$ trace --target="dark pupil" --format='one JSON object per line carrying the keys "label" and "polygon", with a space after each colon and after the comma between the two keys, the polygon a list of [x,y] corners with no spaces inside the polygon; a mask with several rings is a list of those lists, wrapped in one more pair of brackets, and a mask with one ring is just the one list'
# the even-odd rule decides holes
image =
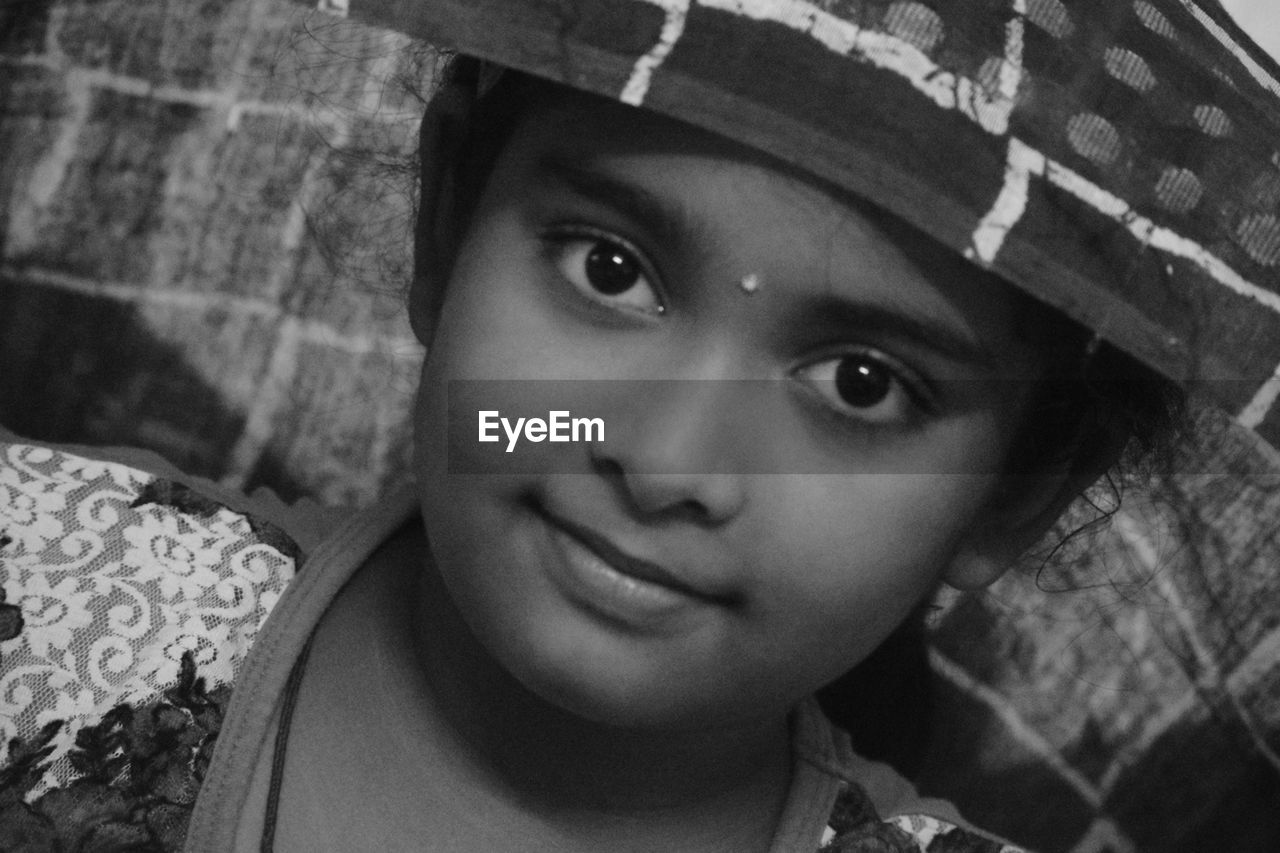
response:
{"label": "dark pupil", "polygon": [[600,292],[606,295],[615,295],[623,293],[633,287],[641,274],[638,266],[628,253],[609,243],[602,242],[595,245],[586,257],[586,275],[590,284]]}
{"label": "dark pupil", "polygon": [[863,358],[843,358],[838,363],[835,374],[836,389],[842,399],[850,405],[860,407],[870,407],[882,402],[891,390],[892,378],[885,368],[873,361]]}

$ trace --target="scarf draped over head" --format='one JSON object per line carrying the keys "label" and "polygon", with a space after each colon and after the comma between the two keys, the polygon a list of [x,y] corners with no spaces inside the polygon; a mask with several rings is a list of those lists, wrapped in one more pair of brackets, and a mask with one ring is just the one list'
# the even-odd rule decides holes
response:
{"label": "scarf draped over head", "polygon": [[501,0],[322,0],[320,7],[389,27],[428,42],[661,112],[737,139],[879,204],[1090,327],[1103,337],[1220,407],[1276,447],[1280,443],[1280,73],[1216,5],[1180,0],[963,0],[928,5],[910,0]]}

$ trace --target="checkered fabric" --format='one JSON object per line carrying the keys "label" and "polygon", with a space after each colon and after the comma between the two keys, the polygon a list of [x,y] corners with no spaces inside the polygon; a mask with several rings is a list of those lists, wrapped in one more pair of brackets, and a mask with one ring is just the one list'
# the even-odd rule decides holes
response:
{"label": "checkered fabric", "polygon": [[1243,35],[1217,5],[1179,0],[959,0],[509,0],[323,0],[321,6],[476,56],[665,113],[740,140],[878,203],[1094,329],[1104,337],[1232,413],[1274,446],[1280,446],[1280,130],[1280,77],[1274,63]]}

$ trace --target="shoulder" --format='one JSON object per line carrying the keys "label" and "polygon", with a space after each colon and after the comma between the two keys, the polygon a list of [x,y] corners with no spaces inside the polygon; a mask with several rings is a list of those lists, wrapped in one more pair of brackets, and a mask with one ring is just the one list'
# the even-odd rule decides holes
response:
{"label": "shoulder", "polygon": [[42,832],[90,832],[144,845],[161,843],[167,827],[185,826],[184,813],[194,799],[237,672],[261,625],[301,562],[303,541],[321,526],[272,498],[240,496],[182,475],[158,457],[134,451],[106,451],[39,444],[0,431],[0,827],[0,849],[14,842],[39,845]]}

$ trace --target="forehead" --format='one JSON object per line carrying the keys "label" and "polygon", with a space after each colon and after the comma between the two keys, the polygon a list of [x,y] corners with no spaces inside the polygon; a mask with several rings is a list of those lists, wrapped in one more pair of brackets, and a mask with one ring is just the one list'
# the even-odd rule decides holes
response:
{"label": "forehead", "polygon": [[802,171],[744,143],[655,112],[551,83],[532,81],[528,86],[528,98],[520,105],[521,116],[515,127],[515,139],[526,144],[550,147],[585,160],[636,155],[698,158],[708,167],[715,164],[755,168],[788,179],[778,183],[779,188],[788,184],[803,185],[815,192],[821,192],[838,204],[862,205],[861,200],[837,188],[826,185]]}

